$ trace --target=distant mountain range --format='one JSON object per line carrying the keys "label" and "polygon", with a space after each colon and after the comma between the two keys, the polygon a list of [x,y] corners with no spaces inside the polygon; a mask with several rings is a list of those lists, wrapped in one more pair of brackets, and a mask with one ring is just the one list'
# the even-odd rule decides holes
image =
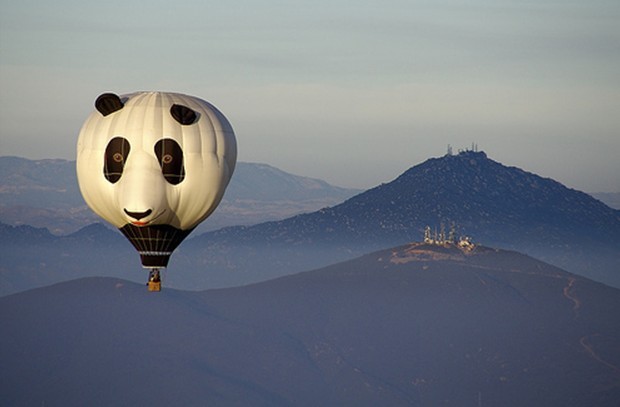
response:
{"label": "distant mountain range", "polygon": [[514,252],[478,247],[471,251],[448,245],[408,244],[321,269],[244,287],[196,292],[165,289],[160,293],[149,293],[144,286],[113,278],[84,278],[0,298],[0,405],[86,406],[135,405],[394,406],[494,406],[513,407],[581,406],[616,407],[620,398],[620,290],[600,284]]}
{"label": "distant mountain range", "polygon": [[[252,226],[229,227],[191,237],[180,246],[172,257],[166,276],[166,286],[185,289],[201,289],[241,285],[324,266],[376,250],[421,240],[427,227],[448,234],[453,224],[457,235],[468,235],[481,244],[520,251],[594,280],[620,287],[620,212],[581,192],[570,189],[553,180],[493,161],[482,152],[465,151],[459,154],[433,158],[411,168],[393,181],[359,194],[338,205],[278,221],[272,221]],[[91,226],[72,235],[60,237],[33,228],[0,225],[0,279],[2,295],[81,276],[114,276],[143,281],[145,277],[133,248],[119,233],[100,226]]]}
{"label": "distant mountain range", "polygon": [[[90,224],[102,221],[86,205],[80,194],[76,178],[75,161],[55,159],[37,160],[6,156],[0,158],[0,221],[10,225],[27,225],[46,228],[55,234],[62,235],[74,232]],[[271,220],[278,220],[301,213],[308,212],[339,203],[361,191],[337,187],[320,180],[290,174],[265,164],[239,162],[223,201],[217,211],[194,232],[198,233],[234,225],[250,225]]]}
{"label": "distant mountain range", "polygon": [[505,166],[488,158],[484,152],[465,151],[459,154],[430,159],[411,168],[395,180],[357,195],[339,205],[280,221],[264,223],[250,227],[232,227],[201,235],[187,242],[178,258],[182,270],[208,271],[209,277],[232,285],[269,278],[295,270],[311,269],[382,248],[421,240],[426,226],[439,231],[443,223],[446,234],[454,224],[458,234],[468,235],[482,244],[521,251],[569,270],[612,285],[620,286],[620,212],[582,192],[570,189],[555,181],[512,167]]}

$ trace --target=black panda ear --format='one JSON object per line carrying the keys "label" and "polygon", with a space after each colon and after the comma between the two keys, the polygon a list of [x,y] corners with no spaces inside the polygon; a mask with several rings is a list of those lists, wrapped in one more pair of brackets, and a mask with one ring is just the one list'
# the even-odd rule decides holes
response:
{"label": "black panda ear", "polygon": [[96,98],[95,104],[96,110],[100,112],[104,117],[119,110],[125,106],[118,95],[111,93],[105,93]]}
{"label": "black panda ear", "polygon": [[170,107],[170,112],[173,118],[178,122],[183,125],[188,125],[192,124],[196,121],[197,117],[196,112],[189,108],[183,105],[173,104],[171,108]]}

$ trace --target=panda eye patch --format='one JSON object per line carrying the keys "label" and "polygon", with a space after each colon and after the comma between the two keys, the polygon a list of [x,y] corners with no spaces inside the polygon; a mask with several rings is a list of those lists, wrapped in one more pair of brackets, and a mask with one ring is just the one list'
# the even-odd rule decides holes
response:
{"label": "panda eye patch", "polygon": [[176,185],[182,182],[185,176],[183,152],[179,144],[174,139],[163,139],[156,142],[154,149],[164,177],[170,184]]}
{"label": "panda eye patch", "polygon": [[124,138],[120,137],[116,137],[111,139],[106,148],[104,158],[104,168],[103,170],[105,178],[111,183],[116,183],[121,178],[126,161],[130,151],[130,143]]}

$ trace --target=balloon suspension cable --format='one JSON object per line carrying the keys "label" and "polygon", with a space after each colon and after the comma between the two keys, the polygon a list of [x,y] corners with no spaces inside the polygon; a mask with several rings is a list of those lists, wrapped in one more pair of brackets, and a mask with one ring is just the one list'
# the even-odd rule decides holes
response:
{"label": "balloon suspension cable", "polygon": [[147,284],[148,288],[149,291],[153,291],[156,292],[161,291],[161,282],[160,269],[158,268],[151,268],[149,271],[149,276]]}

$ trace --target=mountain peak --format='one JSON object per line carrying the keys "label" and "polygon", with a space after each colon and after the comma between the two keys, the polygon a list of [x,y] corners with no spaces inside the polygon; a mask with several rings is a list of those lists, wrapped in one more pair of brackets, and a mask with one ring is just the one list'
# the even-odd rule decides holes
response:
{"label": "mountain peak", "polygon": [[521,173],[533,175],[515,167],[507,167],[500,163],[489,158],[484,151],[475,151],[467,150],[454,154],[447,154],[443,156],[429,159],[420,164],[413,166],[396,179],[403,177],[405,178],[422,173],[428,174],[434,172],[438,175],[447,173],[453,176],[459,173],[471,174],[472,172],[479,173],[501,170],[516,170]]}
{"label": "mountain peak", "polygon": [[458,154],[432,158],[410,168],[394,180],[359,194],[336,206],[278,221],[242,228],[232,228],[195,239],[193,243],[202,247],[204,258],[211,258],[210,268],[229,267],[230,258],[221,258],[222,247],[245,253],[249,244],[252,248],[251,261],[235,266],[260,279],[262,274],[277,275],[275,263],[282,273],[316,267],[354,255],[421,240],[427,227],[437,229],[454,227],[456,237],[466,235],[483,245],[523,252],[574,272],[617,285],[618,247],[620,240],[620,212],[609,207],[585,193],[570,189],[558,182],[493,160],[483,151],[463,151]]}
{"label": "mountain peak", "polygon": [[436,244],[421,242],[414,242],[407,245],[392,250],[390,262],[396,264],[402,264],[414,261],[419,261],[423,262],[430,261],[445,260],[461,262],[467,258],[484,251],[489,250],[481,246],[461,245],[452,243]]}
{"label": "mountain peak", "polygon": [[463,151],[459,151],[459,153],[455,155],[450,153],[446,154],[444,157],[466,158],[473,159],[486,159],[487,155],[484,151],[480,150],[461,150]]}
{"label": "mountain peak", "polygon": [[424,227],[421,223],[437,227],[442,222],[456,222],[461,228],[476,231],[494,226],[496,234],[508,235],[507,225],[516,220],[518,224],[509,227],[520,227],[519,224],[535,224],[539,227],[551,226],[555,229],[569,227],[571,234],[579,235],[593,233],[619,238],[620,217],[617,212],[584,193],[570,189],[558,182],[523,170],[519,168],[506,166],[489,158],[483,151],[463,151],[456,155],[448,154],[442,157],[430,159],[409,169],[393,181],[350,199],[344,205],[362,204],[366,209],[371,204],[395,209],[388,214],[398,217],[399,221]]}

